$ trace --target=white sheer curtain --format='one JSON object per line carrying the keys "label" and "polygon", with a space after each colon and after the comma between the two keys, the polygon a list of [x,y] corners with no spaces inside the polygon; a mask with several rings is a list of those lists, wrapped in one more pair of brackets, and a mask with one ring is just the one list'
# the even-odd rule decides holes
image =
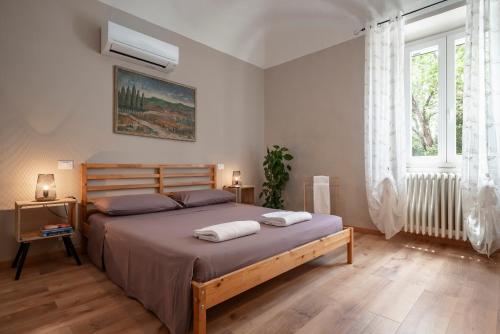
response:
{"label": "white sheer curtain", "polygon": [[463,214],[466,231],[473,246],[478,252],[490,255],[500,247],[500,103],[500,0],[467,0],[466,41],[464,90],[463,158],[462,165],[462,180]]}
{"label": "white sheer curtain", "polygon": [[366,28],[365,45],[365,100],[364,104],[365,140],[365,174],[367,195],[370,215],[374,224],[388,239],[401,230],[406,219],[406,183],[405,179],[406,157],[405,152],[406,136],[406,124],[404,97],[404,23],[400,17],[387,23],[378,26],[374,25]]}

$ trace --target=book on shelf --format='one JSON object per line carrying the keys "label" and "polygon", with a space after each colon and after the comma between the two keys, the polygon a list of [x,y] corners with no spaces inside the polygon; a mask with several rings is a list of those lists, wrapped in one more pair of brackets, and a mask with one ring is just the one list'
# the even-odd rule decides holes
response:
{"label": "book on shelf", "polygon": [[71,225],[66,223],[63,223],[59,224],[49,224],[43,225],[42,230],[52,230],[62,228],[66,228],[71,227]]}
{"label": "book on shelf", "polygon": [[45,237],[64,234],[68,234],[73,232],[73,227],[69,224],[49,224],[43,226],[40,231],[40,236]]}

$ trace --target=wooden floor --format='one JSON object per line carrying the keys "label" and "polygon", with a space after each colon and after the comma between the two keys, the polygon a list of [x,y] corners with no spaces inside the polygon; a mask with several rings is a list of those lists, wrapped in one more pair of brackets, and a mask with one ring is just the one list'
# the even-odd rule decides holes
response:
{"label": "wooden floor", "polygon": [[[397,237],[389,242],[376,235],[355,234],[355,265],[344,265],[345,253],[332,254],[298,268],[208,311],[208,333],[316,333],[500,333],[499,298],[500,267],[497,256],[489,260],[467,248],[412,240],[405,237]],[[0,271],[0,333],[22,333],[26,332],[49,333],[168,333],[159,321],[138,302],[128,298],[96,268],[87,261],[80,267],[75,266],[71,259],[60,259],[50,263],[27,265],[20,281],[13,281],[13,270]]]}

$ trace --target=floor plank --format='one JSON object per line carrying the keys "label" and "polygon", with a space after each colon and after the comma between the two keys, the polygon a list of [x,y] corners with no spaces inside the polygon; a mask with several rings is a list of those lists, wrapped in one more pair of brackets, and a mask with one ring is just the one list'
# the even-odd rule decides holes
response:
{"label": "floor plank", "polygon": [[[356,233],[354,265],[345,265],[345,252],[338,251],[297,268],[208,311],[208,332],[221,334],[310,333],[389,334],[400,333],[500,333],[500,267],[498,254],[489,259],[477,254],[468,248],[425,240],[416,240],[407,236],[397,236],[389,241],[380,236]],[[160,321],[137,301],[129,298],[83,256],[84,264],[77,268],[70,258],[56,258],[47,263],[27,264],[20,281],[13,281],[14,270],[7,269],[0,271],[0,333],[23,333],[28,332],[66,334],[104,333],[169,333]]]}
{"label": "floor plank", "polygon": [[413,333],[424,334],[437,334],[446,333],[454,312],[459,298],[433,293],[428,291],[424,291],[416,302],[407,316],[402,323],[397,332],[399,334]]}

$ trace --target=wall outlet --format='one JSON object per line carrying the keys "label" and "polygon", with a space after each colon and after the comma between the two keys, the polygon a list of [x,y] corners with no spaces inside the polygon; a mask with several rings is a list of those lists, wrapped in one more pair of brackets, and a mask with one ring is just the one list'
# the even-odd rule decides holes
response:
{"label": "wall outlet", "polygon": [[74,161],[72,160],[58,160],[58,169],[61,170],[72,170],[74,167]]}
{"label": "wall outlet", "polygon": [[222,163],[218,163],[217,165],[217,169],[220,170],[224,170],[224,164]]}

